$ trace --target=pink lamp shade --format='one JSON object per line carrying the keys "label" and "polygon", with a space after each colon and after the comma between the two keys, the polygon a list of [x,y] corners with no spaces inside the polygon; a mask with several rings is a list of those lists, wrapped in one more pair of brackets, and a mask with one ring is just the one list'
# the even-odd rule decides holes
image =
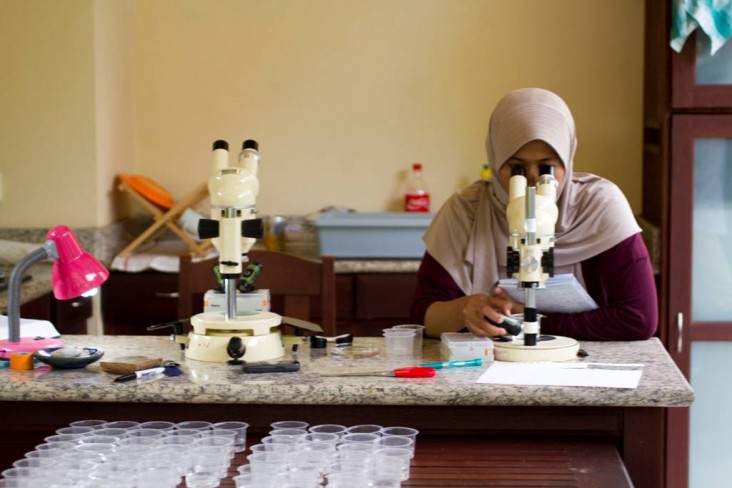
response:
{"label": "pink lamp shade", "polygon": [[95,257],[83,250],[75,236],[67,226],[57,226],[48,231],[47,238],[54,242],[59,257],[54,261],[52,279],[54,295],[57,299],[65,300],[75,298],[89,291],[98,287],[105,282],[109,275],[108,271]]}

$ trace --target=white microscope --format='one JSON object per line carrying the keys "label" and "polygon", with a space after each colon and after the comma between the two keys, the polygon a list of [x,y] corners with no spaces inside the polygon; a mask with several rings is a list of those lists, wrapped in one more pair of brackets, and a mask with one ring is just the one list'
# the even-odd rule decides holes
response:
{"label": "white microscope", "polygon": [[284,350],[279,326],[283,322],[280,315],[267,311],[237,311],[237,282],[242,273],[242,263],[248,261],[247,254],[263,231],[262,219],[256,218],[256,198],[259,190],[258,169],[260,159],[257,142],[252,140],[245,141],[237,163],[233,167],[229,163],[228,143],[220,140],[213,144],[214,166],[208,185],[211,204],[211,219],[201,219],[199,223],[199,236],[203,239],[210,238],[219,252],[219,269],[224,282],[225,300],[226,306],[224,311],[209,311],[191,317],[192,332],[188,336],[186,358],[212,362],[226,362],[232,357],[229,352],[230,341],[236,337],[244,353],[240,360],[249,362],[266,361],[282,357]]}
{"label": "white microscope", "polygon": [[508,340],[495,342],[495,354],[497,360],[508,361],[561,361],[575,358],[579,347],[578,341],[570,338],[558,336],[540,335],[540,316],[536,307],[536,291],[546,287],[546,282],[554,273],[554,230],[558,214],[556,203],[557,182],[551,166],[542,166],[536,187],[528,186],[523,167],[515,166],[512,170],[512,176],[509,182],[509,204],[507,208],[507,219],[509,227],[509,242],[506,267],[508,275],[516,279],[518,287],[524,290],[524,312],[521,333]]}

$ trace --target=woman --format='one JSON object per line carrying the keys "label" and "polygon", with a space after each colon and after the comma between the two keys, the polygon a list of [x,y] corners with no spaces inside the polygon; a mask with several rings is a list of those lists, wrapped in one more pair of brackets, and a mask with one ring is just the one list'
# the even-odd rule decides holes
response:
{"label": "woman", "polygon": [[650,261],[637,224],[625,197],[613,183],[589,173],[573,173],[573,159],[577,144],[573,116],[563,100],[554,93],[539,88],[526,88],[509,93],[498,103],[491,117],[486,145],[489,163],[495,177],[493,181],[479,181],[452,196],[439,211],[425,234],[426,251],[418,273],[418,283],[411,311],[413,323],[423,323],[427,334],[434,337],[466,328],[475,335],[492,336],[505,335],[501,314],[522,313],[523,307],[494,284],[506,275],[508,181],[513,166],[523,166],[530,186],[536,185],[540,166],[551,165],[558,182],[557,204],[559,212],[555,232],[555,274],[572,273],[599,306],[596,310],[570,314],[547,314],[541,321],[541,332],[572,337],[581,340],[642,340],[653,336],[657,326],[657,298]]}

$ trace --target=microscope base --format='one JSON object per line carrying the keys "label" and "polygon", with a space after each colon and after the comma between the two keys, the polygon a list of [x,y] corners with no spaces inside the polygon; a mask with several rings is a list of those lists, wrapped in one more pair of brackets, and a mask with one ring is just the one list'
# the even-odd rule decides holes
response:
{"label": "microscope base", "polygon": [[245,353],[240,359],[249,362],[266,361],[282,357],[285,353],[279,328],[282,318],[278,315],[271,312],[246,312],[235,319],[227,320],[222,312],[206,312],[191,317],[193,330],[188,336],[185,353],[186,358],[203,361],[225,363],[231,358],[226,350],[231,337],[239,337],[246,348]]}
{"label": "microscope base", "polygon": [[509,342],[494,342],[495,359],[498,361],[515,362],[556,361],[568,361],[576,358],[579,347],[579,343],[575,340],[567,337],[559,336],[540,336],[543,338],[552,338],[548,340],[540,339],[535,346],[525,346],[522,340],[516,340]]}

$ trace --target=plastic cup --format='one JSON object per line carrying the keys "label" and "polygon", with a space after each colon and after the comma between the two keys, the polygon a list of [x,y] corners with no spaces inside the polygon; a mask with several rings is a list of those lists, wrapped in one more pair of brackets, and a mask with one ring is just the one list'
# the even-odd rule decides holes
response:
{"label": "plastic cup", "polygon": [[78,444],[80,439],[85,436],[83,434],[56,434],[49,436],[45,437],[44,440],[47,443],[65,442],[68,443]]}
{"label": "plastic cup", "polygon": [[13,467],[20,468],[32,468],[49,469],[58,464],[57,460],[53,458],[22,458],[12,463]]}
{"label": "plastic cup", "polygon": [[55,431],[56,434],[87,434],[93,431],[95,429],[90,426],[71,426],[67,427],[60,428]]}
{"label": "plastic cup", "polygon": [[381,437],[377,434],[369,433],[351,433],[343,436],[341,439],[343,443],[373,443],[377,439]]}
{"label": "plastic cup", "polygon": [[401,481],[405,481],[409,479],[410,473],[410,466],[412,454],[411,450],[403,448],[389,447],[376,449],[373,456],[374,462],[374,466],[378,467],[381,466],[391,467],[387,469],[398,469],[401,473]]}
{"label": "plastic cup", "polygon": [[85,420],[73,421],[69,425],[73,427],[79,426],[84,427],[100,428],[109,421],[98,419],[89,419]]}
{"label": "plastic cup", "polygon": [[347,462],[367,465],[370,461],[373,454],[377,450],[376,444],[363,442],[357,442],[353,443],[348,443],[337,446],[337,451],[341,462]]}
{"label": "plastic cup", "polygon": [[211,472],[194,472],[187,475],[185,479],[187,488],[215,488],[219,486],[220,482],[220,478],[217,473]]}
{"label": "plastic cup", "polygon": [[416,358],[421,358],[423,350],[423,339],[424,331],[425,327],[423,325],[413,324],[403,324],[392,327],[393,330],[413,330],[415,333],[412,356]]}
{"label": "plastic cup", "polygon": [[276,452],[258,452],[247,455],[252,475],[256,478],[256,474],[275,475],[283,472],[287,464],[287,454]]}
{"label": "plastic cup", "polygon": [[409,449],[412,454],[412,458],[414,455],[414,440],[408,437],[402,436],[383,436],[373,441],[377,448],[389,448],[393,447]]}
{"label": "plastic cup", "polygon": [[184,429],[179,428],[175,429],[169,430],[163,432],[163,437],[191,437],[193,438],[200,437],[207,431],[194,429]]}
{"label": "plastic cup", "polygon": [[306,429],[310,426],[308,422],[300,421],[293,421],[278,421],[270,424],[271,429]]}
{"label": "plastic cup", "polygon": [[176,428],[181,429],[208,430],[211,428],[212,423],[207,421],[185,421],[175,424]]}
{"label": "plastic cup", "polygon": [[413,453],[416,445],[417,436],[420,432],[416,429],[408,427],[396,426],[391,426],[389,427],[384,427],[380,432],[382,436],[399,436],[411,438],[413,442],[412,449]]}
{"label": "plastic cup", "polygon": [[140,423],[136,421],[128,421],[113,421],[102,424],[102,428],[113,428],[129,430],[130,429],[134,429],[139,427]]}
{"label": "plastic cup", "polygon": [[331,433],[336,434],[340,436],[346,433],[347,427],[342,425],[336,424],[317,424],[319,425],[310,426],[308,429],[309,432],[314,433]]}
{"label": "plastic cup", "polygon": [[311,443],[316,442],[323,443],[327,443],[334,446],[339,443],[340,437],[338,434],[332,433],[308,433],[304,439],[304,443]]}
{"label": "plastic cup", "polygon": [[164,431],[171,430],[175,428],[175,424],[173,422],[163,421],[147,421],[149,422],[144,422],[139,425],[139,429],[147,429],[159,431]]}
{"label": "plastic cup", "polygon": [[246,448],[247,431],[249,424],[244,422],[234,421],[227,421],[223,422],[219,422],[212,425],[212,429],[217,430],[229,430],[235,432],[235,441],[234,448],[235,452],[243,452]]}
{"label": "plastic cup", "polygon": [[381,425],[371,424],[357,424],[359,425],[354,425],[347,428],[347,434],[356,433],[368,433],[379,434],[383,428]]}
{"label": "plastic cup", "polygon": [[416,334],[415,330],[407,329],[391,329],[384,329],[383,333],[385,340],[386,356],[393,358],[402,358],[411,357],[413,353]]}

